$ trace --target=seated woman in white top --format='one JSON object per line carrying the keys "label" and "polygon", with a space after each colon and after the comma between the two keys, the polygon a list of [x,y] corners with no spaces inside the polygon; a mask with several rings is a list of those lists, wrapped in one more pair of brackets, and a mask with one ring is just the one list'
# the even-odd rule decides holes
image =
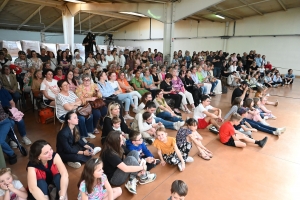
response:
{"label": "seated woman in white top", "polygon": [[108,63],[104,55],[105,54],[102,54],[99,61],[98,62],[98,63],[103,70],[106,71]]}
{"label": "seated woman in white top", "polygon": [[237,65],[235,60],[229,68],[229,71],[232,72],[237,71]]}
{"label": "seated woman in white top", "polygon": [[79,52],[75,52],[75,57],[72,61],[72,65],[75,67],[78,67],[80,70],[84,64],[84,62],[82,58],[80,57],[80,53]]}
{"label": "seated woman in white top", "polygon": [[59,89],[57,85],[57,80],[53,79],[53,70],[51,69],[46,69],[45,71],[44,69],[43,76],[45,77],[42,83],[41,84],[40,89],[43,93],[43,100],[45,104],[51,106],[55,106],[55,99],[60,90]]}

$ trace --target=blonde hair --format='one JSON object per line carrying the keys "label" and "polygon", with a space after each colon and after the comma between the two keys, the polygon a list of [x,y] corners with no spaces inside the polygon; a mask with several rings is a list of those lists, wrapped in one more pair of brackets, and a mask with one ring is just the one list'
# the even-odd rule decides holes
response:
{"label": "blonde hair", "polygon": [[117,107],[119,107],[120,109],[120,107],[119,103],[115,102],[111,102],[108,106],[107,114],[106,117],[108,117],[112,119],[114,117],[111,112],[111,111]]}
{"label": "blonde hair", "polygon": [[18,179],[17,176],[12,173],[11,168],[3,168],[1,169],[0,170],[0,176],[1,176],[8,172],[11,176],[12,176],[13,180],[17,180]]}
{"label": "blonde hair", "polygon": [[242,119],[241,115],[240,115],[237,113],[233,113],[231,116],[230,121],[238,121]]}
{"label": "blonde hair", "polygon": [[166,134],[165,130],[166,130],[164,126],[161,126],[157,128],[156,133],[159,132],[165,132]]}

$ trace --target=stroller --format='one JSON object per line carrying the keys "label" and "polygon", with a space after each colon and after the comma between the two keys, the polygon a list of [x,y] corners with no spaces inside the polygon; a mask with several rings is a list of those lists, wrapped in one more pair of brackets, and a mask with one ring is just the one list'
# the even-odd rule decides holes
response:
{"label": "stroller", "polygon": [[21,144],[18,140],[18,139],[14,131],[14,128],[12,127],[10,127],[11,132],[9,132],[7,139],[8,145],[10,141],[14,141],[17,145],[17,147],[20,151],[23,156],[27,156],[28,152],[27,151]]}

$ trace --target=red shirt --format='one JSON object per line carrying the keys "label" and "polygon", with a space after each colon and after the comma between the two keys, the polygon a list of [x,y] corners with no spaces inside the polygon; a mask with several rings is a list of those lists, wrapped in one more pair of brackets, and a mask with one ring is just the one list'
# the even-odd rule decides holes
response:
{"label": "red shirt", "polygon": [[235,130],[232,124],[228,121],[226,122],[220,127],[219,132],[220,141],[223,143],[224,143],[228,142],[231,136],[235,134]]}
{"label": "red shirt", "polygon": [[[46,172],[42,170],[35,168],[35,169],[37,180],[42,180],[40,179],[45,180],[46,180]],[[59,172],[56,165],[54,164],[53,163],[50,170],[51,170],[53,176],[56,176],[54,175],[59,174]],[[47,163],[45,167],[48,168],[48,164]]]}
{"label": "red shirt", "polygon": [[265,67],[265,69],[272,70],[272,64],[266,64]]}

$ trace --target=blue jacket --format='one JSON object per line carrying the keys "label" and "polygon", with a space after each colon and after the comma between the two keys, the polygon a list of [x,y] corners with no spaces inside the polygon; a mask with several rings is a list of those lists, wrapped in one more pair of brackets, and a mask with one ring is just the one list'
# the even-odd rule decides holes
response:
{"label": "blue jacket", "polygon": [[137,146],[133,145],[131,140],[126,140],[126,146],[129,151],[135,150],[139,152],[140,153],[140,157],[154,157],[151,153],[147,148],[144,142],[141,145]]}

